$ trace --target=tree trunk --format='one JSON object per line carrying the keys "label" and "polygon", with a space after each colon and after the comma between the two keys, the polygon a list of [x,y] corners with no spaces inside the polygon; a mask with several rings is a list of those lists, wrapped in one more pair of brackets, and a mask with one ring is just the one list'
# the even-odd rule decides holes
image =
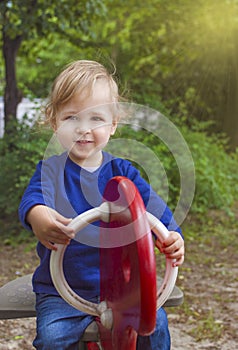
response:
{"label": "tree trunk", "polygon": [[3,30],[3,54],[5,65],[5,81],[6,83],[4,95],[4,112],[5,130],[6,130],[10,121],[16,119],[17,109],[18,104],[21,100],[21,95],[17,87],[16,70],[16,58],[18,50],[22,41],[22,36],[20,35],[14,38],[10,38]]}

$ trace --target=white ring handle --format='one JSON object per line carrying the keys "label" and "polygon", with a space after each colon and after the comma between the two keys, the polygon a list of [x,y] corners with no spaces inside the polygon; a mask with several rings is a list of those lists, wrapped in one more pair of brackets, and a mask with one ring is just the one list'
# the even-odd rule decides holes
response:
{"label": "white ring handle", "polygon": [[[66,281],[63,270],[63,260],[65,251],[67,247],[66,245],[56,244],[57,250],[51,252],[50,263],[50,271],[53,283],[60,296],[68,303],[77,309],[88,314],[100,317],[104,326],[108,328],[112,328],[112,311],[107,308],[106,302],[102,302],[98,304],[90,302],[82,298],[73,291]],[[104,202],[101,206],[90,210],[79,215],[70,222],[69,226],[73,228],[76,232],[81,230],[89,224],[95,221],[101,220],[105,222],[109,222],[110,211],[108,202]],[[166,269],[163,282],[157,294],[157,309],[161,307],[168,298],[174,288],[178,272],[178,267],[173,267],[174,260],[166,258]],[[146,211],[149,224],[151,229],[159,240],[162,242],[168,237],[169,232],[165,226],[154,216]]]}
{"label": "white ring handle", "polygon": [[[166,258],[166,268],[164,277],[163,282],[157,293],[157,309],[159,309],[166,301],[169,297],[172,292],[175,285],[178,273],[178,267],[174,267],[173,264],[175,260],[173,259]],[[146,212],[150,228],[159,240],[161,242],[162,242],[169,236],[169,232],[162,222],[149,212]]]}

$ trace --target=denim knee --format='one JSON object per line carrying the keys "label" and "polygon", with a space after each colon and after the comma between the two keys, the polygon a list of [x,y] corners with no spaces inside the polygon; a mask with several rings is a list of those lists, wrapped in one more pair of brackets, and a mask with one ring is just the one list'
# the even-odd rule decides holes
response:
{"label": "denim knee", "polygon": [[37,335],[32,345],[38,350],[50,350],[54,349],[61,350],[78,350],[78,343],[86,327],[93,321],[93,317],[85,314],[78,310],[77,310],[63,300],[61,297],[42,294],[37,294],[36,301],[37,323]]}
{"label": "denim knee", "polygon": [[73,346],[71,337],[70,342],[72,344],[69,344],[68,337],[65,336],[65,331],[62,331],[60,326],[58,322],[55,324],[45,325],[45,327],[41,327],[37,329],[37,335],[34,341],[33,340],[33,345],[36,349],[41,350],[50,350],[55,349],[59,350],[70,349],[77,349],[78,347],[77,342],[78,344],[78,339],[75,340],[76,343],[74,348]]}
{"label": "denim knee", "polygon": [[[41,295],[41,294],[36,297],[37,325],[37,335],[33,343],[33,344],[37,350],[50,350],[54,349],[61,350],[78,350],[78,342],[87,327],[93,320],[93,316],[86,315],[68,304],[64,300],[58,296]],[[155,331],[149,336],[138,336],[137,343],[137,350],[170,350],[170,336],[168,326],[167,314],[163,308],[160,308],[157,312]]]}

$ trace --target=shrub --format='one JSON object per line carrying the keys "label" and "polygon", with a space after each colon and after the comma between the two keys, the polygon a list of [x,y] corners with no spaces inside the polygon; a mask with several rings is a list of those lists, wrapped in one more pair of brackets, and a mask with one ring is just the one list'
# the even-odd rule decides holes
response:
{"label": "shrub", "polygon": [[238,152],[228,152],[228,143],[226,137],[221,134],[216,134],[208,135],[204,126],[201,123],[195,130],[191,130],[185,126],[181,129],[192,153],[195,164],[196,174],[196,190],[192,210],[198,212],[204,212],[208,209],[222,209],[231,214],[231,209],[232,205],[238,196],[238,173],[237,169],[238,159]]}
{"label": "shrub", "polygon": [[[227,141],[224,135],[208,135],[206,131],[206,124],[196,124],[193,129],[183,124],[179,128],[191,151],[195,167],[196,187],[191,211],[200,213],[204,213],[209,209],[222,209],[231,214],[231,208],[238,195],[238,174],[237,170],[238,158],[238,152],[230,153],[227,150]],[[162,163],[168,179],[168,187],[169,191],[168,202],[169,206],[173,209],[178,200],[180,192],[180,175],[174,158],[172,154],[169,150],[154,134],[142,129],[137,131],[127,126],[120,129],[120,137],[136,140],[141,142],[153,151],[158,157]],[[166,196],[167,188],[164,188],[164,178],[158,175],[158,170],[153,170],[154,164],[150,164],[146,169],[151,169],[150,179],[152,184],[155,189],[162,197]],[[127,148],[123,152],[128,155],[128,158],[136,152],[131,149],[129,142]],[[141,174],[148,180],[148,176],[141,167]],[[141,160],[140,164],[143,164],[143,152],[139,156]]]}
{"label": "shrub", "polygon": [[1,222],[6,228],[6,230],[14,230],[19,229],[18,220],[18,207],[24,190],[28,183],[38,161],[42,158],[49,139],[49,132],[41,131],[37,126],[31,127],[29,126],[29,122],[26,117],[22,122],[14,121],[11,125],[10,132],[0,139],[0,179],[1,177],[0,186],[0,218]]}

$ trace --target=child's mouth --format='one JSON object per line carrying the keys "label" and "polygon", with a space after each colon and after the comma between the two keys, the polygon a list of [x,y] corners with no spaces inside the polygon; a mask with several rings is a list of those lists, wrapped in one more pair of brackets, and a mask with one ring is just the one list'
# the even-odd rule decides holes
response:
{"label": "child's mouth", "polygon": [[93,142],[94,141],[86,140],[77,140],[76,143],[79,144],[88,144]]}

